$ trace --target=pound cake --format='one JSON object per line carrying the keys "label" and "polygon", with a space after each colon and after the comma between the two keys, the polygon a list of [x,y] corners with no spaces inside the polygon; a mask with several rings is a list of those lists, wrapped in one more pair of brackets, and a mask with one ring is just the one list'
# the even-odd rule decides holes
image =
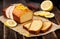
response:
{"label": "pound cake", "polygon": [[22,4],[17,4],[15,5],[9,6],[9,7],[3,10],[3,14],[8,18],[12,19],[18,22],[18,23],[22,23],[32,19],[33,15],[33,12],[27,7]]}
{"label": "pound cake", "polygon": [[33,21],[30,26],[29,31],[32,33],[38,34],[40,32],[42,25],[42,21],[40,20],[33,20]]}
{"label": "pound cake", "polygon": [[45,32],[49,30],[51,28],[52,24],[50,21],[47,21],[43,22],[40,20],[34,20],[30,23],[28,23],[23,26],[25,30],[26,28],[30,33],[37,34],[41,32]]}
{"label": "pound cake", "polygon": [[47,32],[45,31],[49,30],[52,25],[53,24],[49,21],[45,21],[47,22],[43,22],[43,25],[41,29],[42,32]]}
{"label": "pound cake", "polygon": [[40,32],[42,25],[42,21],[40,20],[33,20],[32,23],[28,23],[23,26],[23,27],[29,31],[31,33],[38,34]]}
{"label": "pound cake", "polygon": [[29,30],[31,23],[32,22],[28,23],[22,26],[26,29]]}

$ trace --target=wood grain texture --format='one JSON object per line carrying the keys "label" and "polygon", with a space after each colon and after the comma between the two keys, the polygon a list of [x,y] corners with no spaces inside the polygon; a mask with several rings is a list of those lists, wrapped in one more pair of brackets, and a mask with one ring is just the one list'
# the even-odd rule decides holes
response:
{"label": "wood grain texture", "polygon": [[17,37],[16,35],[17,39],[23,39],[23,36],[16,32]]}
{"label": "wood grain texture", "polygon": [[[60,24],[60,11],[56,6],[54,11],[53,11],[55,15],[56,22],[57,22],[59,26]],[[59,39],[60,39],[60,29],[58,30],[55,31],[55,32],[58,38]]]}
{"label": "wood grain texture", "polygon": [[0,20],[0,39],[3,39],[3,22],[2,24]]}
{"label": "wood grain texture", "polygon": [[56,7],[55,6],[53,11],[55,15],[56,22],[60,25],[60,12],[58,8]]}
{"label": "wood grain texture", "polygon": [[43,39],[58,39],[56,38],[55,38],[54,34],[50,33],[48,34],[43,36]]}
{"label": "wood grain texture", "polygon": [[4,39],[17,39],[16,33],[12,30],[4,26]]}
{"label": "wood grain texture", "polygon": [[[3,24],[0,20],[0,39],[3,39]],[[3,8],[3,1],[1,0],[0,3],[0,17],[2,14],[2,12],[1,12]]]}

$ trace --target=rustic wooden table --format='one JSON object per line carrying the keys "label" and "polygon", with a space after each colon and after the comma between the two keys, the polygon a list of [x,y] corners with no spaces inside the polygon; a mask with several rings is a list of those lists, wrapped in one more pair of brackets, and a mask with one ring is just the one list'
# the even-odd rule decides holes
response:
{"label": "rustic wooden table", "polygon": [[[23,36],[12,30],[4,26],[2,22],[0,20],[0,39],[60,39],[60,29],[55,31],[56,32],[52,32],[46,35],[42,36],[34,37],[28,38]],[[55,16],[55,18],[49,19],[51,21],[59,25],[60,25],[60,12],[58,8],[57,7],[53,7],[55,8],[51,11],[54,12]],[[10,3],[13,3],[19,2],[19,0],[14,2],[15,1],[11,0],[7,0],[9,1],[4,0],[3,2],[3,6],[1,1],[0,6],[0,17],[2,14],[2,8],[6,8],[4,7],[10,5]],[[13,2],[12,2],[12,1],[13,1]]]}

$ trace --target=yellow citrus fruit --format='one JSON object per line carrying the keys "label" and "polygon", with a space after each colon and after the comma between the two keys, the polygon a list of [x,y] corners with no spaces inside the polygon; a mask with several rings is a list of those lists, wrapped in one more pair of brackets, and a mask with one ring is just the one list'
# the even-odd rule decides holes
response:
{"label": "yellow citrus fruit", "polygon": [[49,12],[43,11],[37,11],[33,14],[37,16],[40,15],[38,16],[43,16],[47,18],[53,18],[54,16],[54,14]]}
{"label": "yellow citrus fruit", "polygon": [[36,15],[44,16],[45,15],[45,11],[37,11],[33,14]]}
{"label": "yellow citrus fruit", "polygon": [[13,20],[8,20],[3,24],[6,26],[10,27],[14,27],[18,24]]}
{"label": "yellow citrus fruit", "polygon": [[47,18],[53,18],[54,16],[54,14],[52,13],[49,14],[44,16]]}
{"label": "yellow citrus fruit", "polygon": [[35,15],[45,16],[49,14],[50,14],[50,12],[42,11],[38,11],[33,14]]}
{"label": "yellow citrus fruit", "polygon": [[51,11],[53,9],[53,5],[52,1],[43,1],[41,4],[41,9],[45,11]]}

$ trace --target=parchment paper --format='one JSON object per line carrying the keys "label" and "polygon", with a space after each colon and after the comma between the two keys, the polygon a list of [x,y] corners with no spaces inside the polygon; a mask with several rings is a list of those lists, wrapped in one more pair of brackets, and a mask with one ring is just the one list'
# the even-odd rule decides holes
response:
{"label": "parchment paper", "polygon": [[[45,33],[40,33],[36,35],[34,34],[29,33],[28,31],[23,28],[23,25],[26,24],[32,21],[31,20],[26,22],[22,24],[18,24],[16,27],[11,28],[9,27],[11,29],[19,33],[19,34],[26,36],[26,37],[42,36],[42,35],[45,35],[58,29],[60,29],[60,26],[54,23],[52,23],[52,27],[46,32]],[[43,21],[49,21],[48,19],[42,17],[36,16],[33,17],[33,20],[38,19]],[[4,23],[6,20],[9,20],[3,16],[0,16],[0,21]],[[8,26],[7,26],[8,27]]]}

